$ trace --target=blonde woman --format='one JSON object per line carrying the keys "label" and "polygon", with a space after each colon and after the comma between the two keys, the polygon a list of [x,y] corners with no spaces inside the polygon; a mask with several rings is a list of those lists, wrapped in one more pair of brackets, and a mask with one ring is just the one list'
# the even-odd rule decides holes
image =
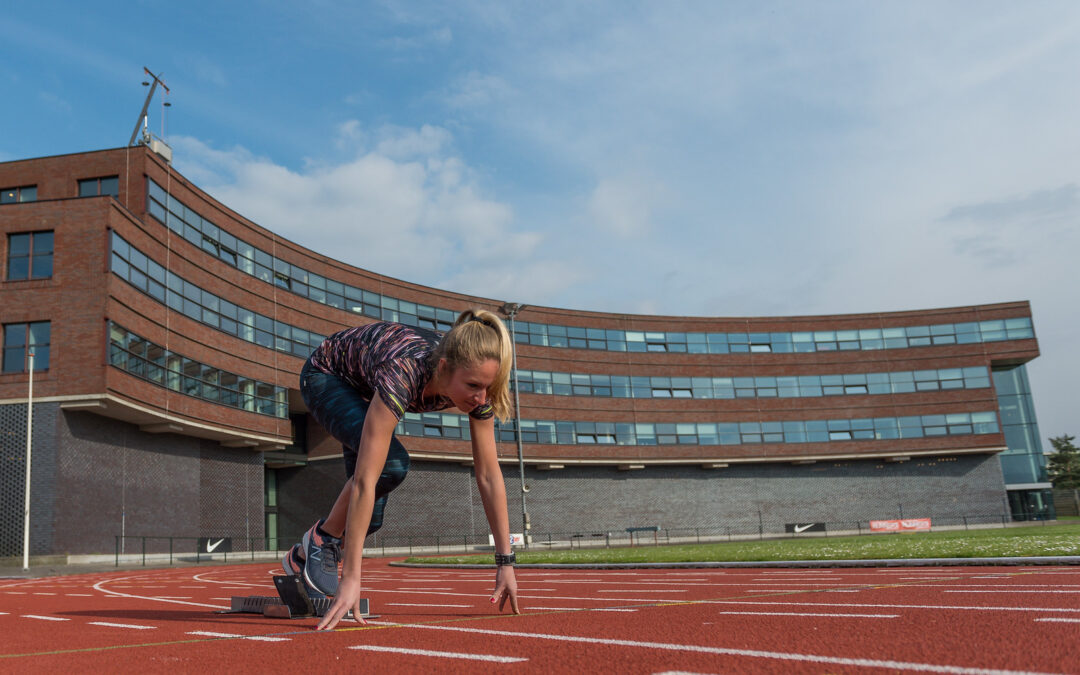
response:
{"label": "blonde woman", "polygon": [[[506,419],[510,413],[509,379],[512,362],[511,338],[499,317],[485,310],[468,310],[459,315],[450,331],[444,334],[391,322],[376,323],[331,334],[313,353],[301,371],[300,390],[312,416],[343,445],[347,480],[328,517],[312,526],[282,560],[286,574],[302,574],[310,589],[335,599],[316,629],[332,629],[351,609],[358,618],[364,537],[380,529],[388,494],[405,478],[409,464],[408,453],[393,433],[404,412],[429,412],[453,407],[468,414],[476,480],[495,543],[497,568],[494,591],[490,599],[502,611],[508,599],[515,614],[519,612],[504,482],[497,459],[493,419]],[[344,560],[339,584],[338,561]]]}

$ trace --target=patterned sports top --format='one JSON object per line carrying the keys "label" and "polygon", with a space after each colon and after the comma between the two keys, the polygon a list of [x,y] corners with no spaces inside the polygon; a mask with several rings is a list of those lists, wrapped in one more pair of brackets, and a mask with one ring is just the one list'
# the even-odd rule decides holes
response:
{"label": "patterned sports top", "polygon": [[[453,407],[453,402],[445,396],[422,398],[422,392],[434,373],[428,358],[441,339],[442,333],[391,322],[379,322],[373,324],[344,330],[327,337],[310,356],[311,365],[319,371],[341,377],[358,390],[364,399],[370,401],[375,391],[400,421],[405,412],[431,412]],[[490,402],[486,402],[469,413],[470,418],[487,419],[494,415]]]}

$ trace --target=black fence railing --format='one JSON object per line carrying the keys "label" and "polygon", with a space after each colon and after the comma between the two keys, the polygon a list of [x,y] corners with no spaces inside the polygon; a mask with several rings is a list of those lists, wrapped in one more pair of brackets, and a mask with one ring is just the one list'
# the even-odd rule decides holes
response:
{"label": "black fence railing", "polygon": [[[642,546],[750,540],[847,536],[876,533],[867,520],[808,522],[793,527],[755,519],[719,526],[668,528],[657,525],[636,525],[620,529],[534,533],[529,536],[528,548],[540,550]],[[291,537],[224,537],[116,536],[115,564],[192,564],[267,560],[283,554],[294,542],[300,541],[302,534]],[[374,556],[482,552],[494,550],[487,535],[458,534],[396,535],[376,533],[365,544],[365,555]],[[1010,514],[930,516],[932,530],[965,530],[1053,523],[1032,514],[1025,524]]]}

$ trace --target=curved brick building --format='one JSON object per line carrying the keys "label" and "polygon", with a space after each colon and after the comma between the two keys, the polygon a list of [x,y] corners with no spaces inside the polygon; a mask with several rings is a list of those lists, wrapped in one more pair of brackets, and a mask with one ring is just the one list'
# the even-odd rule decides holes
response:
{"label": "curved brick building", "polygon": [[[118,534],[265,538],[271,547],[283,546],[330,505],[342,482],[341,448],[308,418],[296,387],[303,360],[324,336],[345,327],[382,319],[445,330],[459,310],[474,306],[505,312],[516,298],[477,298],[374,274],[298,246],[232,211],[177,173],[160,154],[138,147],[0,163],[0,309],[5,347],[0,378],[2,557],[21,551],[29,351],[34,351],[32,553],[111,552]],[[514,420],[499,427],[500,455],[505,461],[512,522],[522,522],[522,474],[533,535],[650,527],[780,532],[796,523],[853,523],[882,518],[993,519],[1052,516],[1041,448],[1024,364],[1039,354],[1027,301],[991,305],[872,314],[759,318],[704,318],[612,314],[527,306],[512,318],[517,345],[523,475],[519,470]],[[398,432],[414,460],[408,479],[391,499],[383,538],[432,535],[486,538],[486,525],[469,466],[468,424],[459,413],[407,415]]]}

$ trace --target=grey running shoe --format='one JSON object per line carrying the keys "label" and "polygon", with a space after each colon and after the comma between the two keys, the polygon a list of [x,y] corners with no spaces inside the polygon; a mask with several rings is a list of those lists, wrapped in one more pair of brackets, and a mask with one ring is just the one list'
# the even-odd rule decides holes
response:
{"label": "grey running shoe", "polygon": [[302,546],[306,559],[303,570],[303,577],[309,587],[326,596],[336,596],[339,581],[338,566],[342,556],[341,549],[342,540],[336,537],[320,534],[317,529],[325,522],[321,520],[304,533]]}

